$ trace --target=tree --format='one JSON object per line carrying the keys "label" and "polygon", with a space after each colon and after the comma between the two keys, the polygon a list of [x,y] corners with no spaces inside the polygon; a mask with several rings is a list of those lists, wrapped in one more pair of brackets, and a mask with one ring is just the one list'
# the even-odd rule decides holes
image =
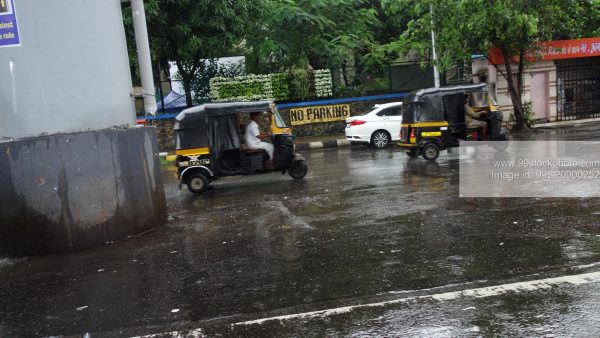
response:
{"label": "tree", "polygon": [[507,81],[516,121],[514,130],[519,131],[526,129],[522,98],[523,88],[523,74],[528,61],[526,54],[536,52],[540,42],[554,39],[558,36],[572,38],[576,38],[592,32],[577,22],[579,14],[590,8],[595,10],[588,13],[590,22],[598,19],[597,1],[582,0],[447,0],[382,0],[389,12],[410,9],[415,19],[410,22],[406,31],[393,43],[388,47],[400,49],[403,53],[410,49],[424,54],[429,53],[431,28],[435,30],[439,59],[436,63],[443,69],[457,61],[469,61],[472,54],[481,53],[487,56],[492,47],[498,48],[504,60],[503,68],[495,64],[497,70]]}
{"label": "tree", "polygon": [[362,6],[367,0],[271,0],[269,5],[267,14],[264,18],[264,24],[259,27],[250,41],[249,45],[253,46],[252,52],[254,63],[249,65],[254,70],[270,72],[285,70],[290,70],[295,67],[307,68],[309,64],[313,66],[319,66],[340,63],[345,59],[352,58],[354,51],[367,47],[373,38],[372,26],[376,23],[375,9]]}
{"label": "tree", "polygon": [[193,77],[191,89],[193,93],[194,102],[205,102],[210,96],[210,80],[215,77],[233,77],[242,75],[243,67],[236,63],[231,63],[219,64],[217,59],[209,59],[202,62]]}
{"label": "tree", "polygon": [[[241,49],[248,32],[257,30],[253,27],[260,24],[259,18],[263,17],[267,1],[261,0],[212,1],[208,0],[145,0],[145,6],[151,47],[154,59],[164,65],[169,61],[175,62],[185,91],[186,103],[188,107],[193,105],[192,86],[194,76],[206,66],[204,59],[213,59],[233,54]],[[124,12],[126,23],[129,15],[127,9]]]}

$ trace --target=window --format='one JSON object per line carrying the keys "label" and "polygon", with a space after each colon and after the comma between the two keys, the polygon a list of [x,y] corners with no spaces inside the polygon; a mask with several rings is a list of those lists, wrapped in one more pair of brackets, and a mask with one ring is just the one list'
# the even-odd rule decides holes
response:
{"label": "window", "polygon": [[392,107],[384,109],[377,113],[376,115],[381,117],[388,116],[400,116],[402,113],[402,107],[400,106],[396,107]]}

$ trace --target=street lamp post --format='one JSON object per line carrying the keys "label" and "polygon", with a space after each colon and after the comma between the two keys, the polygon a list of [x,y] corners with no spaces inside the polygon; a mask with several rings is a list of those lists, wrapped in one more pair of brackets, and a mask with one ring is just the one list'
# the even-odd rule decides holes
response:
{"label": "street lamp post", "polygon": [[439,74],[436,63],[437,62],[437,58],[435,40],[434,22],[433,15],[434,14],[433,9],[433,5],[434,4],[430,3],[431,23],[432,28],[431,29],[432,51],[433,60],[434,64],[434,84],[436,88],[440,88],[440,79]]}
{"label": "street lamp post", "polygon": [[157,110],[157,106],[155,96],[155,91],[149,43],[146,20],[144,5],[143,0],[131,0],[132,12],[138,58],[139,68],[143,91],[144,110],[146,114],[155,115]]}

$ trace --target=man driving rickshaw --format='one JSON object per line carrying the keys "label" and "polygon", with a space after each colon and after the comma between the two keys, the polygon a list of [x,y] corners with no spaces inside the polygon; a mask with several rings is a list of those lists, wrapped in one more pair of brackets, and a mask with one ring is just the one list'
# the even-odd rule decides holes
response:
{"label": "man driving rickshaw", "polygon": [[477,85],[469,85],[423,89],[411,92],[403,99],[403,118],[398,145],[404,149],[410,157],[416,157],[420,155],[426,160],[436,160],[440,151],[452,147],[457,147],[460,140],[506,140],[506,131],[501,127],[502,119],[502,113],[498,111],[495,103],[491,98],[484,83]]}

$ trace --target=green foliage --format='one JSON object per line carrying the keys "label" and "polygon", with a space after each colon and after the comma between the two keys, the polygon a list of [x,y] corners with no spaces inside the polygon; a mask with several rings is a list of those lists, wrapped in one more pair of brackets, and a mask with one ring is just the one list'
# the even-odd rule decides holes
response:
{"label": "green foliage", "polygon": [[[525,120],[526,126],[530,127],[534,126],[536,122],[535,120],[531,101],[527,101],[523,103],[523,113]],[[514,111],[511,111],[509,115],[509,122],[514,123],[516,122],[516,119]]]}
{"label": "green foliage", "polygon": [[290,72],[288,77],[289,93],[289,99],[295,101],[301,100],[305,100],[311,97],[311,75],[307,70],[303,69],[295,69]]}
{"label": "green foliage", "polygon": [[309,61],[315,66],[323,66],[327,63],[332,64],[351,57],[354,51],[367,47],[373,39],[372,27],[377,22],[376,11],[372,8],[364,6],[368,1],[362,0],[273,0],[269,2],[268,13],[264,18],[263,24],[248,43],[254,47],[252,51],[254,64],[248,65],[256,71],[273,70],[280,71],[289,70],[296,67],[305,68]]}
{"label": "green foliage", "polygon": [[332,88],[333,86],[331,73],[329,69],[324,69],[322,70],[318,70],[314,72],[314,90],[316,97],[328,97],[332,96]]}
{"label": "green foliage", "polygon": [[[527,63],[526,52],[535,52],[539,46],[539,42],[552,40],[558,37],[567,38],[578,38],[587,30],[579,22],[579,14],[591,8],[590,15],[598,20],[598,11],[594,14],[592,1],[586,0],[462,0],[382,0],[386,9],[391,12],[395,12],[409,9],[414,18],[408,25],[408,29],[400,36],[397,42],[388,44],[386,47],[400,53],[416,53],[420,55],[428,55],[431,49],[431,30],[435,31],[438,54],[437,65],[443,70],[457,61],[470,62],[471,55],[477,53],[487,54],[492,47],[498,47],[505,60],[509,60],[514,56],[518,57],[516,64],[506,61],[503,67],[496,67],[498,73],[507,80],[515,113],[516,129],[524,129],[525,119],[521,96],[523,89],[522,76]],[[588,23],[594,22],[587,19]]]}
{"label": "green foliage", "polygon": [[203,63],[200,63],[200,66],[193,78],[191,83],[191,87],[194,99],[194,103],[200,103],[207,102],[210,97],[210,79],[217,77],[232,77],[240,75],[242,71],[239,67],[239,65],[231,63],[218,65],[217,59],[210,59],[212,60],[207,60]]}
{"label": "green foliage", "polygon": [[[249,32],[256,31],[256,27],[262,24],[257,18],[264,17],[268,0],[211,1],[207,0],[145,0],[145,6],[153,58],[160,62],[172,61],[176,62],[186,94],[186,100],[189,107],[193,103],[192,90],[193,77],[204,67],[204,59],[212,59],[238,53],[242,51],[240,47],[248,36]],[[130,5],[125,5],[124,12],[125,22],[130,22],[131,12]],[[129,32],[133,31],[128,27]]]}
{"label": "green foliage", "polygon": [[211,95],[212,101],[240,101],[263,100],[271,100],[273,96],[271,83],[272,75],[246,75],[244,76],[240,76],[228,78],[224,77],[215,77],[210,80]]}
{"label": "green foliage", "polygon": [[249,97],[260,96],[264,91],[264,85],[261,83],[234,83],[230,84],[223,84],[219,90],[221,97],[234,97],[238,96]]}
{"label": "green foliage", "polygon": [[277,73],[272,75],[271,80],[273,100],[278,101],[284,101],[289,99],[289,92],[288,79],[287,74],[283,73]]}
{"label": "green foliage", "polygon": [[251,75],[232,77],[216,77],[210,80],[211,96],[214,101],[229,101],[266,100],[284,101],[293,100],[304,100],[316,97],[324,97],[331,96],[332,88],[331,73],[327,70],[323,70],[317,71],[319,83],[315,83],[316,78],[310,73],[304,70],[297,69],[292,72],[263,75]]}

